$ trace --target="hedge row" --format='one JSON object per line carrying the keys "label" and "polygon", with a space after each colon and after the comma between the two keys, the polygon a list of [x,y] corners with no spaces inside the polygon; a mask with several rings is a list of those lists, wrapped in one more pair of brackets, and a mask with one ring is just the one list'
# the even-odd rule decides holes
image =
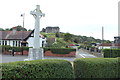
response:
{"label": "hedge row", "polygon": [[25,62],[21,61],[19,62],[5,63],[1,65],[0,66],[1,68],[2,66],[2,77],[3,79],[10,78],[8,79],[24,78],[34,78],[32,79],[39,78],[69,78],[74,79],[74,73],[71,63],[69,61],[61,60],[36,60],[32,61],[23,61]]}
{"label": "hedge row", "polygon": [[[74,65],[75,77],[78,78],[84,78],[82,79],[89,78],[116,78],[120,77],[120,70],[118,70],[120,67],[120,63],[119,59],[120,60],[120,58],[118,59],[119,58],[80,58],[82,59],[78,59],[74,61]],[[118,60],[119,61],[119,65],[118,62]]]}
{"label": "hedge row", "polygon": [[16,47],[6,46],[0,46],[1,47],[2,47],[2,53],[4,50],[8,51],[14,49],[15,52],[21,52],[23,50],[27,50],[28,52],[30,47]]}
{"label": "hedge row", "polygon": [[72,48],[44,48],[44,53],[46,51],[50,51],[54,54],[68,54],[73,51],[76,51],[76,49]]}
{"label": "hedge row", "polygon": [[19,78],[69,78],[69,80],[72,79],[78,78],[82,79],[101,78],[120,78],[120,58],[80,58],[75,60],[73,66],[74,64],[74,70],[70,62],[65,60],[42,60],[26,61],[21,61],[17,62],[5,63],[0,64],[0,71],[2,71],[2,78],[4,79],[8,78],[12,79]]}
{"label": "hedge row", "polygon": [[[73,51],[76,51],[76,49],[70,48],[42,48],[44,49],[44,53],[45,51],[49,51],[49,50],[54,54],[68,54]],[[25,50],[29,51],[30,50],[28,49],[32,47],[18,47],[4,46],[0,46],[2,47],[2,53],[4,50],[8,51],[14,49],[15,52],[22,52],[20,51]]]}
{"label": "hedge row", "polygon": [[103,49],[104,57],[107,58],[111,58],[120,57],[120,49]]}

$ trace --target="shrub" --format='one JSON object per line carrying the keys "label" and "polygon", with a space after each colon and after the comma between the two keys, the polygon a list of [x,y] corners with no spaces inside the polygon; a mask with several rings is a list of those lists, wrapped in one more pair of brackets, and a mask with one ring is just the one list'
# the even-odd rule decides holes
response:
{"label": "shrub", "polygon": [[10,78],[10,79],[23,78],[70,78],[74,79],[74,74],[72,66],[70,62],[65,60],[35,60],[33,61],[22,61],[9,63],[5,63],[1,65],[0,66],[1,68],[2,66],[2,75],[3,79]]}
{"label": "shrub", "polygon": [[118,65],[118,58],[83,58],[79,59],[76,59],[74,62],[74,69],[76,78],[118,78],[118,73],[120,72],[120,69],[119,72],[118,71],[119,68],[117,67],[120,67],[120,65]]}
{"label": "shrub", "polygon": [[46,51],[50,51],[54,54],[68,54],[73,51],[76,51],[76,49],[70,48],[44,48],[44,53]]}
{"label": "shrub", "polygon": [[120,57],[120,49],[103,49],[104,56],[105,58],[109,58],[112,57],[110,58]]}

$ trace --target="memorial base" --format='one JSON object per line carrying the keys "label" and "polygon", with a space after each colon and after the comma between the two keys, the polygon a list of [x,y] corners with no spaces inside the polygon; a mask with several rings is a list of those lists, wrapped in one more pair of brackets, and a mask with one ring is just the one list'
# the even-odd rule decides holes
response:
{"label": "memorial base", "polygon": [[28,59],[24,59],[24,61],[28,61],[33,60],[43,59],[44,58],[43,55],[43,48],[30,48],[29,50]]}

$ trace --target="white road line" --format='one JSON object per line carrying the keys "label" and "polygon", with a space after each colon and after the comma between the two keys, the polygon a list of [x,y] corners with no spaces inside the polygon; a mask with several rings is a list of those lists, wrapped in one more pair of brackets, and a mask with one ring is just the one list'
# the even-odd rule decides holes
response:
{"label": "white road line", "polygon": [[85,58],[83,55],[79,54],[81,56],[84,58]]}

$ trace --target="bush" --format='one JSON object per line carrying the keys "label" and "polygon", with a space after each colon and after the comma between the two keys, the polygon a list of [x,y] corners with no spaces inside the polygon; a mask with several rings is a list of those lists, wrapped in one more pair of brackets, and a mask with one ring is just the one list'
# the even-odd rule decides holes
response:
{"label": "bush", "polygon": [[70,48],[44,48],[44,53],[46,51],[50,51],[54,54],[68,54],[73,51],[76,51],[76,49]]}
{"label": "bush", "polygon": [[112,57],[110,58],[120,57],[120,49],[103,49],[104,56],[105,58],[109,58]]}
{"label": "bush", "polygon": [[74,61],[74,65],[75,77],[78,78],[118,78],[118,72],[119,74],[120,72],[120,70],[118,71],[119,68],[117,67],[120,67],[120,65],[118,65],[118,58],[80,58],[82,59],[77,59]]}
{"label": "bush", "polygon": [[10,78],[10,79],[23,78],[73,78],[74,80],[74,74],[72,66],[70,62],[65,60],[35,60],[33,61],[23,61],[8,63],[4,63],[1,65],[0,66],[1,68],[2,66],[2,75],[3,79]]}

